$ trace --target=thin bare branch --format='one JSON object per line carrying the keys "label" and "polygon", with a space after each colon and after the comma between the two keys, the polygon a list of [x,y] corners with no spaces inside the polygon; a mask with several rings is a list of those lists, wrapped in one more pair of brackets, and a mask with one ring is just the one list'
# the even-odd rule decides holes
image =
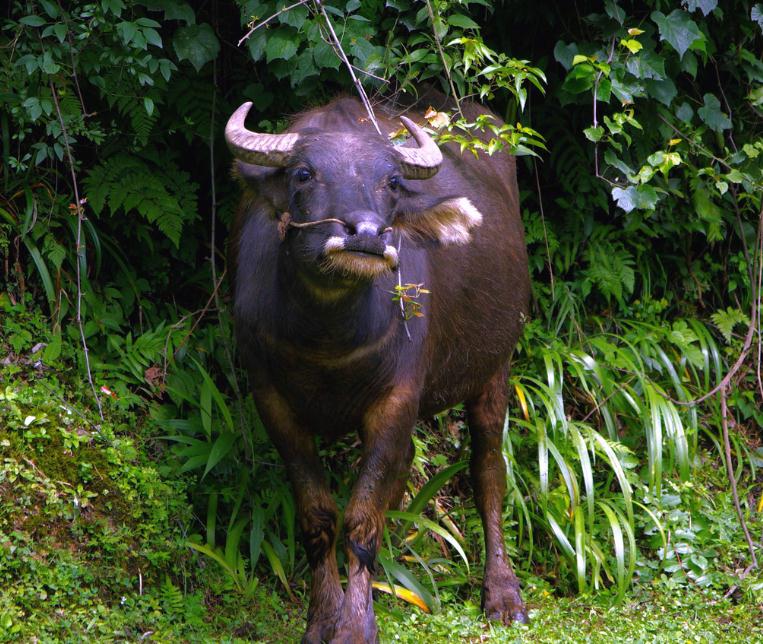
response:
{"label": "thin bare branch", "polygon": [[61,111],[57,93],[52,80],[50,86],[57,114],[62,130],[65,149],[70,170],[75,198],[75,210],[77,217],[76,248],[76,282],[77,288],[76,311],[76,319],[80,334],[88,380],[97,405],[100,418],[104,420],[102,405],[93,381],[89,358],[89,351],[84,331],[82,316],[81,258],[85,257],[85,247],[82,242],[82,235],[83,207],[79,194],[77,178],[72,155],[68,140],[68,135]]}
{"label": "thin bare branch", "polygon": [[311,0],[299,0],[298,2],[283,8],[261,22],[256,22],[246,34],[238,41],[237,46],[239,47],[257,30],[266,25],[279,16],[297,7],[307,3]]}
{"label": "thin bare branch", "polygon": [[461,109],[460,100],[453,81],[448,64],[447,63],[442,45],[436,29],[434,11],[430,0],[426,0],[426,4],[436,45],[446,74],[454,101],[460,118],[465,119],[465,117]]}
{"label": "thin bare branch", "polygon": [[352,64],[349,61],[342,47],[340,39],[337,36],[330,19],[321,1],[322,0],[314,0],[315,4],[322,15],[328,29],[332,44],[337,54],[346,66],[368,114],[369,118],[377,132],[383,136],[377,121],[368,97],[362,85],[355,74]]}
{"label": "thin bare branch", "polygon": [[[727,388],[736,374],[741,368],[749,355],[759,322],[760,308],[760,290],[752,283],[750,320],[742,349],[736,361],[726,374],[719,384],[709,391],[701,396],[688,401],[681,401],[669,398],[673,403],[686,406],[694,405],[704,401]],[[757,260],[759,264],[757,268],[759,272],[763,263],[763,207],[758,215],[757,248]]]}
{"label": "thin bare branch", "polygon": [[[596,77],[594,85],[593,108],[593,126],[594,128],[598,127],[598,116],[597,112],[598,92],[599,84],[603,74],[603,70],[600,70]],[[595,176],[601,179],[605,178],[600,174],[599,163],[599,159],[598,142],[594,142],[594,149]],[[607,64],[611,63],[614,53],[616,40],[614,36],[611,40],[611,44],[609,54],[607,60]]]}
{"label": "thin bare branch", "polygon": [[755,551],[755,545],[752,539],[743,514],[740,503],[737,488],[733,467],[729,434],[728,428],[727,385],[725,385],[720,389],[721,407],[722,426],[725,460],[728,480],[730,485],[735,508],[746,539],[751,559],[751,564],[753,568],[757,568],[757,559]]}
{"label": "thin bare branch", "polygon": [[546,250],[547,265],[549,273],[552,300],[555,300],[555,282],[548,240],[547,229],[545,219],[544,209],[542,197],[542,193],[539,180],[539,176],[536,158],[534,156],[532,159],[539,205],[539,209],[543,228],[545,251]]}

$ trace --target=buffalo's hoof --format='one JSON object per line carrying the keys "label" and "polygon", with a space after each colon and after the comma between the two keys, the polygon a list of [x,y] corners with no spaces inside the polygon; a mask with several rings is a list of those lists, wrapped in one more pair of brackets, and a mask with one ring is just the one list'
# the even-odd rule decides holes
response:
{"label": "buffalo's hoof", "polygon": [[377,626],[373,612],[369,611],[366,615],[354,620],[341,620],[337,625],[332,639],[330,640],[331,644],[378,644],[379,640]]}
{"label": "buffalo's hoof", "polygon": [[335,630],[336,620],[332,620],[330,621],[314,621],[308,625],[308,627],[301,641],[301,644],[321,644],[324,642],[333,641],[333,637]]}
{"label": "buffalo's hoof", "polygon": [[515,622],[525,624],[529,621],[526,607],[521,597],[516,577],[512,575],[498,580],[486,580],[483,590],[482,608],[487,618],[491,621],[499,622],[508,625]]}

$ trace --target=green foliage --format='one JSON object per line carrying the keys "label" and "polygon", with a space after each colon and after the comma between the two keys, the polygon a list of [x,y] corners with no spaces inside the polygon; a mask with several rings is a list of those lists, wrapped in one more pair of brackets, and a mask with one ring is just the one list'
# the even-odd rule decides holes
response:
{"label": "green foliage", "polygon": [[[722,474],[721,409],[713,398],[700,406],[679,404],[711,389],[737,357],[758,306],[756,233],[763,191],[763,67],[759,59],[763,21],[760,3],[715,0],[561,3],[554,13],[541,3],[446,0],[339,0],[321,3],[365,90],[375,97],[417,92],[421,83],[488,103],[507,124],[458,114],[429,114],[431,130],[476,155],[507,149],[517,155],[534,295],[533,313],[509,382],[516,396],[504,442],[510,482],[505,518],[508,549],[537,610],[530,631],[476,628],[481,527],[468,493],[463,413],[455,409],[416,429],[415,471],[404,510],[390,512],[379,577],[436,613],[426,617],[392,599],[379,605],[384,635],[421,641],[421,629],[444,636],[560,639],[548,625],[552,593],[585,593],[586,613],[558,633],[651,639],[664,631],[683,638],[681,610],[703,611],[734,583],[747,600],[760,603],[759,578],[735,579],[746,554]],[[228,114],[242,99],[255,102],[255,127],[270,131],[282,127],[285,115],[354,89],[317,2],[276,14],[287,2],[240,0],[232,13],[183,1],[93,0],[63,3],[15,1],[2,22],[0,130],[3,156],[0,238],[3,271],[0,396],[0,544],[0,578],[15,591],[0,598],[0,628],[18,637],[139,639],[151,629],[159,639],[267,638],[300,628],[275,593],[305,595],[307,562],[298,542],[296,511],[282,468],[231,357],[228,282],[213,283],[208,258],[215,257],[217,281],[225,264],[220,250],[236,207],[221,130]],[[753,521],[761,454],[749,439],[763,422],[754,368],[740,373],[729,393],[731,441],[745,516]],[[612,598],[643,597],[647,583],[670,618],[655,628],[632,611],[615,625],[605,604]],[[354,483],[350,444],[322,448],[341,506]],[[107,419],[95,422],[90,386],[62,385],[48,370],[62,372],[76,361],[75,376],[87,383],[81,334],[89,347],[90,370]],[[697,625],[698,636],[745,635],[714,623]],[[226,45],[275,14],[235,50]]]}
{"label": "green foliage", "polygon": [[117,154],[93,168],[83,183],[90,205],[97,216],[107,207],[112,216],[136,212],[166,235],[177,248],[183,227],[196,213],[196,185],[190,181],[188,173],[182,171],[170,160],[165,158],[143,159],[134,155],[123,155]]}

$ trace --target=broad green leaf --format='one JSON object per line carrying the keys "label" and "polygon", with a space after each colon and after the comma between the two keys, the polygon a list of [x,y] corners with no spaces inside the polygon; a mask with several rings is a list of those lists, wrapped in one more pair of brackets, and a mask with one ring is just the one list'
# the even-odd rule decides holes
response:
{"label": "broad green leaf", "polygon": [[132,22],[128,21],[123,21],[117,24],[117,29],[125,45],[129,45],[133,40],[138,33],[138,28],[136,24]]}
{"label": "broad green leaf", "polygon": [[465,29],[470,29],[479,30],[479,25],[473,20],[467,16],[460,14],[453,14],[447,18],[448,24]]}
{"label": "broad green leaf", "polygon": [[605,11],[608,16],[619,23],[621,26],[624,22],[626,17],[625,11],[618,5],[617,0],[605,0]]}
{"label": "broad green leaf", "polygon": [[680,59],[688,49],[693,46],[704,48],[705,37],[691,18],[686,12],[680,9],[676,9],[666,16],[660,11],[652,11],[651,18],[658,26],[661,41],[667,41],[678,53]]}
{"label": "broad green leaf", "polygon": [[696,78],[698,66],[697,58],[692,51],[688,51],[680,61],[681,65],[681,69],[692,77],[692,78]]}
{"label": "broad green leaf", "polygon": [[319,74],[319,70],[315,64],[311,52],[307,51],[303,51],[296,59],[296,65],[291,73],[290,80],[292,87],[297,87],[302,84],[305,79],[311,76],[316,76]]}
{"label": "broad green leaf", "polygon": [[611,74],[611,86],[612,92],[620,101],[624,105],[633,103],[635,98],[644,95],[644,88],[639,82],[629,79],[626,74],[620,72]]}
{"label": "broad green leaf", "polygon": [[461,461],[445,468],[432,477],[421,489],[414,499],[412,500],[407,509],[408,513],[416,515],[420,514],[431,499],[453,476],[468,467],[468,461]]}
{"label": "broad green leaf", "polygon": [[575,54],[572,60],[572,66],[574,66],[582,63],[591,62],[588,56],[580,54]]}
{"label": "broad green leaf", "polygon": [[298,47],[298,41],[293,30],[288,27],[280,27],[268,35],[265,47],[266,61],[269,63],[275,60],[283,60],[287,61],[291,59],[296,55]]}
{"label": "broad green leaf", "polygon": [[39,27],[48,24],[46,20],[40,16],[34,15],[29,15],[21,18],[18,22],[24,25],[34,27]]}
{"label": "broad green leaf", "polygon": [[312,54],[316,65],[321,68],[327,68],[338,69],[341,64],[341,60],[338,54],[328,43],[321,41],[311,48]]}
{"label": "broad green leaf", "polygon": [[587,91],[593,87],[596,71],[593,65],[588,62],[583,62],[573,66],[567,75],[562,86],[562,89],[572,94],[576,94]]}
{"label": "broad green leaf", "polygon": [[669,108],[672,102],[677,95],[677,89],[673,81],[669,78],[655,80],[644,80],[644,86],[648,94],[662,103]]}
{"label": "broad green leaf", "polygon": [[166,20],[181,20],[187,25],[192,25],[196,23],[195,14],[193,8],[188,3],[182,2],[170,2],[165,5],[164,10],[164,16]]}
{"label": "broad green leaf", "polygon": [[620,45],[628,49],[632,54],[636,54],[643,49],[643,45],[639,41],[635,39],[623,39],[620,41]]}
{"label": "broad green leaf", "polygon": [[609,103],[611,96],[611,80],[605,77],[601,77],[599,81],[598,86],[596,89],[596,101],[603,103]]}
{"label": "broad green leaf", "polygon": [[708,127],[717,132],[721,132],[726,129],[730,129],[732,125],[731,121],[727,115],[720,110],[720,103],[717,97],[709,93],[704,95],[703,100],[703,107],[698,108],[697,112],[699,116]]}
{"label": "broad green leaf", "polygon": [[652,51],[643,50],[636,56],[629,57],[626,63],[627,70],[638,79],[655,79],[657,80],[665,78],[665,59]]}
{"label": "broad green leaf", "polygon": [[708,241],[719,241],[722,237],[722,212],[720,207],[714,203],[709,192],[700,184],[695,189],[692,195],[692,199],[695,211],[700,218],[708,225],[706,230]]}
{"label": "broad green leaf", "polygon": [[694,111],[688,102],[684,102],[676,109],[675,113],[677,117],[686,123],[690,123],[694,115]]}
{"label": "broad green leaf", "polygon": [[751,12],[751,19],[754,23],[755,21],[763,34],[763,4],[757,3],[752,7]]}
{"label": "broad green leaf", "polygon": [[265,53],[265,48],[267,40],[267,33],[265,29],[256,31],[247,39],[246,44],[248,50],[253,61],[258,61],[262,59]]}
{"label": "broad green leaf", "polygon": [[656,190],[652,186],[646,185],[639,185],[637,186],[629,186],[624,189],[617,187],[612,189],[612,197],[625,212],[629,212],[634,209],[652,210],[657,205],[658,197]]}
{"label": "broad green leaf", "polygon": [[294,7],[288,11],[280,15],[278,19],[280,23],[291,26],[300,30],[305,23],[309,14],[307,9],[304,5],[300,6]]}
{"label": "broad green leaf", "polygon": [[173,39],[173,47],[180,61],[187,60],[193,65],[197,72],[207,63],[216,58],[220,50],[220,44],[211,26],[207,22],[196,25],[187,25],[177,30]]}
{"label": "broad green leaf", "polygon": [[231,567],[235,569],[238,565],[241,556],[239,550],[242,535],[245,527],[249,520],[246,516],[237,521],[235,525],[227,531],[224,555],[225,559]]}
{"label": "broad green leaf", "polygon": [[627,176],[633,174],[634,170],[621,159],[615,155],[614,151],[610,149],[607,149],[604,156],[605,161],[612,166],[618,169],[622,173]]}
{"label": "broad green leaf", "polygon": [[[56,74],[60,70],[60,66],[56,63],[54,61],[50,52],[46,50],[43,54],[42,62],[40,66],[41,70],[47,74]],[[58,156],[61,160],[63,156],[63,150],[61,150],[61,154],[58,154],[58,150],[56,150]],[[54,144],[54,149],[57,144]]]}
{"label": "broad green leaf", "polygon": [[584,134],[587,139],[595,143],[601,140],[604,133],[604,128],[600,126],[595,127],[589,127],[584,130]]}
{"label": "broad green leaf", "polygon": [[211,439],[212,433],[212,384],[210,380],[204,380],[201,386],[199,394],[199,409],[204,430],[204,432],[208,439]]}
{"label": "broad green leaf", "polygon": [[60,332],[55,334],[51,338],[51,340],[46,347],[43,353],[43,361],[48,364],[56,360],[60,356],[62,348],[62,337]]}
{"label": "broad green leaf", "polygon": [[53,27],[53,31],[57,38],[62,43],[66,40],[66,36],[68,32],[68,26],[64,23],[56,23]]}
{"label": "broad green leaf", "polygon": [[101,5],[103,8],[105,13],[110,12],[117,17],[120,16],[122,11],[125,7],[123,0],[101,0]]}
{"label": "broad green leaf", "polygon": [[705,16],[709,15],[718,5],[718,0],[684,0],[687,10],[694,13],[698,8],[702,13]]}
{"label": "broad green leaf", "polygon": [[578,48],[576,43],[567,44],[560,40],[556,44],[554,50],[554,58],[568,71],[573,65],[573,59],[578,52]]}
{"label": "broad green leaf", "polygon": [[53,18],[57,18],[60,12],[56,4],[50,0],[38,0],[46,13],[49,17]]}

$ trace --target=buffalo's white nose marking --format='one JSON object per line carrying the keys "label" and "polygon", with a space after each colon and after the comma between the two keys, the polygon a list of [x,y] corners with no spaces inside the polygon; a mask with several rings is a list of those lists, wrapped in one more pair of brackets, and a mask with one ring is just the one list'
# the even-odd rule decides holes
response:
{"label": "buffalo's white nose marking", "polygon": [[378,230],[377,226],[371,223],[367,222],[362,222],[358,224],[356,230],[357,234],[376,235]]}

